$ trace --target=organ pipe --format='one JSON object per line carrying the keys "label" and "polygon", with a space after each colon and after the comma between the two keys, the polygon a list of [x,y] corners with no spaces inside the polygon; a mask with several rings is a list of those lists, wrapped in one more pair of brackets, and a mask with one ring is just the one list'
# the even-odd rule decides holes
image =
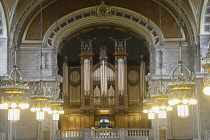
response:
{"label": "organ pipe", "polygon": [[100,70],[101,74],[100,72],[101,76],[101,93],[102,97],[106,97],[107,95],[107,59],[106,50],[105,48],[101,48],[100,51]]}
{"label": "organ pipe", "polygon": [[121,57],[119,60],[118,58],[118,90],[120,95],[123,95],[124,89],[124,61]]}
{"label": "organ pipe", "polygon": [[85,59],[84,62],[84,93],[85,91],[84,95],[86,96],[89,96],[90,84],[90,60],[89,59]]}

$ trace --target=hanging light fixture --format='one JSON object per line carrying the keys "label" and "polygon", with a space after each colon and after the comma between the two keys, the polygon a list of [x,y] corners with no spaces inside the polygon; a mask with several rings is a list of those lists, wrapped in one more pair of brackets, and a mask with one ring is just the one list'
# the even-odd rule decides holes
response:
{"label": "hanging light fixture", "polygon": [[48,88],[42,80],[40,80],[38,84],[35,87],[31,96],[32,101],[31,106],[31,110],[32,112],[36,112],[36,118],[39,122],[40,121],[44,120],[44,112],[48,112],[52,109],[49,107],[51,107],[49,102],[47,101],[49,101],[51,97],[49,88]]}
{"label": "hanging light fixture", "polygon": [[204,87],[203,91],[205,95],[210,95],[210,43],[209,41],[208,45],[206,57],[205,56],[202,60],[202,66],[204,69],[204,70],[208,72],[207,76],[206,74],[203,81],[204,83]]}
{"label": "hanging light fixture", "polygon": [[[158,113],[158,118],[167,118],[167,111],[171,111],[172,109],[172,108],[168,103],[169,94],[167,92],[167,88],[165,84],[163,82],[162,72],[163,62],[162,55],[163,57],[162,53],[163,53],[161,49],[162,43],[161,41],[159,44],[160,50],[158,51],[159,59],[160,76],[160,80],[157,86],[156,88],[155,86],[155,92],[151,95],[155,102],[154,103],[152,108],[155,113]],[[159,18],[160,20],[159,19],[160,26],[159,24],[160,30],[162,26],[161,25],[161,0],[159,0]]]}
{"label": "hanging light fixture", "polygon": [[143,100],[143,113],[147,113],[148,115],[148,119],[155,119],[155,113],[153,109],[152,108],[153,105],[155,101],[152,99],[150,95],[152,91],[150,87],[149,90],[147,94],[147,98]]}
{"label": "hanging light fixture", "polygon": [[45,112],[49,112],[51,108],[50,107],[50,103],[48,101],[50,100],[51,96],[49,87],[43,82],[42,77],[42,68],[43,70],[42,63],[42,59],[43,55],[42,48],[42,23],[42,0],[40,0],[40,37],[41,41],[40,54],[41,59],[40,72],[40,79],[39,83],[35,86],[32,92],[31,97],[32,101],[31,106],[31,110],[32,112],[36,112],[36,118],[39,122],[40,121],[44,120],[44,116]]}
{"label": "hanging light fixture", "polygon": [[6,74],[2,76],[1,80],[1,84],[0,88],[6,96],[6,98],[2,97],[2,102],[0,105],[0,109],[8,109],[8,120],[13,121],[18,121],[20,118],[20,109],[25,109],[29,107],[27,95],[26,94],[28,91],[29,90],[28,79],[27,77],[23,77],[19,70],[18,69],[16,61],[17,49],[16,45],[15,47],[14,54],[14,62],[13,69],[9,74],[8,79],[6,75]]}
{"label": "hanging light fixture", "polygon": [[178,62],[178,66],[174,69],[171,72],[169,76],[170,76],[170,81],[168,84],[168,88],[171,90],[169,104],[172,105],[177,105],[177,108],[179,117],[185,117],[189,116],[189,109],[188,105],[192,105],[197,104],[197,99],[196,101],[194,90],[195,86],[194,75],[188,68],[183,65],[182,56],[181,58],[182,52],[181,54],[182,50],[181,32],[181,28],[183,28],[184,24],[181,20],[180,16],[181,14],[181,5],[180,0],[179,1],[180,8],[179,11],[179,21],[178,26],[180,34],[179,51],[179,55],[180,57]]}
{"label": "hanging light fixture", "polygon": [[[59,116],[60,114],[64,114],[63,106],[64,102],[64,99],[62,97],[62,93],[60,91],[58,80],[58,76],[57,74],[56,76],[56,85],[57,87],[52,95],[52,96],[49,102],[51,105],[51,109],[48,113],[53,115],[53,120],[59,120]],[[56,62],[58,62],[57,59],[57,54],[58,50],[56,48]],[[56,73],[58,74],[58,67],[56,63]]]}
{"label": "hanging light fixture", "polygon": [[56,89],[55,92],[52,97],[50,101],[49,101],[51,104],[51,111],[50,109],[49,114],[52,114],[53,116],[53,120],[59,120],[59,114],[64,114],[63,106],[64,102],[64,99],[60,98],[59,97],[60,94],[61,96],[60,89]]}
{"label": "hanging light fixture", "polygon": [[168,103],[169,95],[167,94],[167,90],[165,85],[163,84],[162,80],[161,80],[158,85],[157,88],[157,92],[153,94],[152,93],[152,97],[155,101],[155,102],[152,108],[154,111],[154,112],[158,113],[159,118],[166,118],[167,116],[167,112],[165,111],[171,111],[172,109],[172,105],[171,107]]}
{"label": "hanging light fixture", "polygon": [[160,61],[159,68],[160,66],[160,71],[161,79],[156,88],[156,92],[151,95],[152,97],[155,101],[155,102],[152,108],[154,111],[154,112],[158,113],[159,118],[164,118],[168,117],[165,115],[167,115],[166,111],[171,111],[172,109],[172,107],[168,104],[169,94],[167,92],[167,88],[165,84],[163,83],[162,74],[162,53],[161,48],[160,46],[160,50],[159,52],[161,61],[160,59]]}

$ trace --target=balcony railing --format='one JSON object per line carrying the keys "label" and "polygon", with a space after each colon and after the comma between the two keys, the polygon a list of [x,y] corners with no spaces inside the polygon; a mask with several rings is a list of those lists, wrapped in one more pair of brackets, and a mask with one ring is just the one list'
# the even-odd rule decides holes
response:
{"label": "balcony railing", "polygon": [[138,140],[146,140],[150,137],[151,129],[126,129],[122,128],[120,129],[80,129],[62,130],[58,130],[57,133],[57,140],[70,139],[79,139],[90,138],[97,139],[95,138],[106,139],[106,138],[113,139],[117,139],[115,140],[125,137],[123,138],[131,140],[133,139],[137,139],[138,137]]}

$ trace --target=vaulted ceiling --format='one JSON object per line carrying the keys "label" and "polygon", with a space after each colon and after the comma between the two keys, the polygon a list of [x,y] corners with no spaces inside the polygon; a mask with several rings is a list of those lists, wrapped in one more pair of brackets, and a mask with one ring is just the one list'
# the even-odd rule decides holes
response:
{"label": "vaulted ceiling", "polygon": [[[203,0],[183,0],[183,1],[189,9],[191,9],[192,12],[196,12],[197,13],[200,6]],[[15,1],[13,0],[5,0],[6,4],[8,8],[8,10],[10,13],[13,9],[11,8],[15,5]],[[19,0],[18,4],[17,9],[18,10],[25,4],[30,0]],[[91,0],[89,0],[85,2],[91,3]],[[81,0],[81,5],[83,5],[83,3]],[[33,0],[30,1],[33,2]],[[163,1],[165,0],[160,0]],[[98,2],[100,2],[99,0]]]}
{"label": "vaulted ceiling", "polygon": [[[179,37],[177,29],[174,25],[178,21],[179,8],[180,0],[137,0],[105,0],[105,4],[107,5],[124,8],[138,13],[148,18],[148,20],[151,20],[162,29],[163,34],[165,38],[175,38]],[[41,0],[21,0],[17,1],[11,0],[1,0],[2,3],[7,15],[8,31],[12,29],[14,21],[19,23],[19,27],[22,32],[21,37],[25,36],[24,40],[39,40],[40,38],[39,28],[40,10],[40,4]],[[49,27],[57,20],[75,11],[89,7],[91,7],[102,4],[100,0],[42,0],[43,22],[43,36]],[[186,36],[186,39],[190,40],[195,39],[198,34],[199,30],[199,23],[201,12],[202,7],[205,0],[181,0],[182,12],[182,18],[186,25],[185,34],[192,35],[191,37]],[[161,13],[161,20],[160,18],[160,11]],[[160,26],[160,21],[162,22]]]}

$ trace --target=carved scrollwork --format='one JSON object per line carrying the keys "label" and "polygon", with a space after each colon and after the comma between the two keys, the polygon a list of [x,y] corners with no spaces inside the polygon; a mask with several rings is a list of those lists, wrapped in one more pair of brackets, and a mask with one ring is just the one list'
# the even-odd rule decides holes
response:
{"label": "carved scrollwork", "polygon": [[104,4],[106,3],[103,1],[102,0],[101,5],[97,5],[95,9],[96,15],[96,16],[101,17],[105,17],[110,15],[111,10],[110,6]]}

